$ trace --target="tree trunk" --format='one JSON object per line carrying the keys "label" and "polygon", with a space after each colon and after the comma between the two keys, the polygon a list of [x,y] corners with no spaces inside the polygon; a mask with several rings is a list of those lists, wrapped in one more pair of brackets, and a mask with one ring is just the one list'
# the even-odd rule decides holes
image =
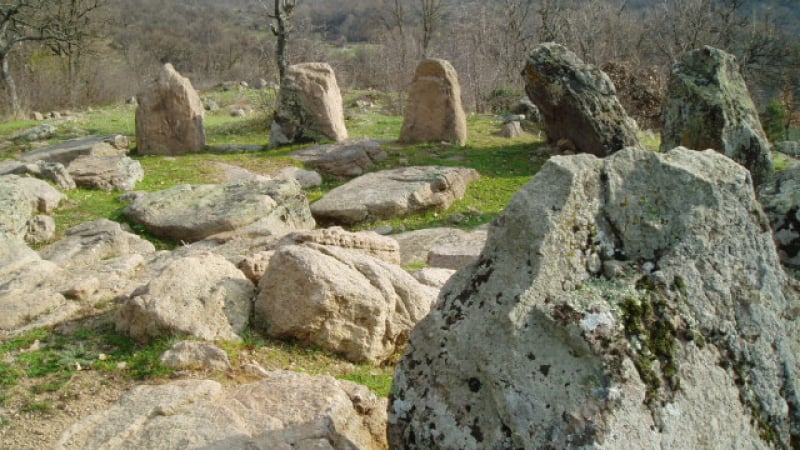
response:
{"label": "tree trunk", "polygon": [[3,86],[9,97],[13,116],[19,118],[22,116],[22,111],[16,88],[16,84],[11,73],[9,66],[9,54],[0,54],[0,70],[2,73],[2,80]]}
{"label": "tree trunk", "polygon": [[277,23],[277,28],[273,28],[273,31],[277,38],[276,53],[277,63],[279,71],[279,76],[281,83],[284,79],[288,65],[288,58],[286,53],[287,33],[286,22],[287,18],[287,14],[281,0],[275,0],[275,15],[274,17]]}

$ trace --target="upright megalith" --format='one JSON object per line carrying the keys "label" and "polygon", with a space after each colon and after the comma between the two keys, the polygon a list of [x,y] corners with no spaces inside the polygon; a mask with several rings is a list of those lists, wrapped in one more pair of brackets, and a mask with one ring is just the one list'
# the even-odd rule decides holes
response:
{"label": "upright megalith", "polygon": [[461,90],[456,71],[448,61],[439,59],[428,59],[419,63],[411,86],[399,142],[407,143],[428,142],[448,142],[459,145],[465,145],[467,137],[466,119],[461,100]]}
{"label": "upright megalith", "polygon": [[143,154],[172,155],[201,151],[205,148],[206,140],[205,131],[203,126],[204,112],[202,101],[188,79],[180,75],[168,62],[163,66],[156,79],[142,92],[137,95],[138,106],[136,110],[136,133],[138,153]]}
{"label": "upright megalith", "polygon": [[748,168],[757,186],[770,178],[774,170],[769,144],[761,125],[757,111],[734,56],[712,47],[706,46],[701,49],[690,51],[673,67],[662,114],[664,124],[661,145],[662,151],[677,146],[698,150],[715,149]]}
{"label": "upright megalith", "polygon": [[570,141],[577,152],[593,154],[597,156],[607,156],[625,147],[638,145],[637,125],[627,114],[616,96],[616,89],[608,76],[594,65],[586,64],[564,46],[553,43],[542,43],[533,50],[522,73],[526,86],[526,92],[539,110],[543,119],[545,131],[549,142],[554,144],[560,141]]}
{"label": "upright megalith", "polygon": [[278,106],[271,129],[270,146],[307,141],[317,142],[326,139],[338,142],[347,139],[348,133],[345,125],[342,98],[333,69],[326,63],[303,63],[288,67],[285,79],[281,83]]}
{"label": "upright megalith", "polygon": [[800,433],[797,294],[780,265],[767,221],[760,209],[747,170],[717,152],[678,148],[664,154],[628,147],[602,160],[587,154],[553,157],[513,199],[489,230],[487,244],[477,261],[456,273],[445,286],[431,311],[412,331],[408,348],[396,371],[390,398],[388,433],[391,449],[647,449],[796,448]]}

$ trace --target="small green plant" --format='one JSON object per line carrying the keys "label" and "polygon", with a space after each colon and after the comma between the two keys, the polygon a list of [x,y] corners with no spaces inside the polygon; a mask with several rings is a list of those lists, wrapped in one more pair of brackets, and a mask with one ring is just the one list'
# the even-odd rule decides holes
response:
{"label": "small green plant", "polygon": [[769,102],[761,116],[762,125],[766,134],[770,141],[777,142],[786,139],[787,132],[786,125],[787,112],[779,100],[776,99]]}

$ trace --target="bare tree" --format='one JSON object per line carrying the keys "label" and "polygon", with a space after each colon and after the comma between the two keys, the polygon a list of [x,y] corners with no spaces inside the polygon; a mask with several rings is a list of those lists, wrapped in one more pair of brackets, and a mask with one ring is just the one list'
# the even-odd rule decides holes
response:
{"label": "bare tree", "polygon": [[421,58],[424,59],[428,57],[428,52],[431,41],[441,22],[444,15],[444,4],[443,0],[419,0],[421,19],[422,34],[421,45]]}
{"label": "bare tree", "polygon": [[12,113],[16,116],[21,115],[22,110],[15,82],[10,67],[10,57],[14,51],[26,42],[41,42],[76,49],[80,44],[80,24],[90,20],[90,13],[103,5],[103,0],[16,0],[0,3],[0,71],[3,87],[8,95]]}
{"label": "bare tree", "polygon": [[293,10],[297,4],[297,0],[274,0],[274,12],[270,14],[268,12],[268,17],[274,21],[270,26],[273,33],[277,38],[276,51],[276,56],[280,80],[283,81],[289,62],[287,52],[287,45],[288,37],[292,29],[289,23]]}

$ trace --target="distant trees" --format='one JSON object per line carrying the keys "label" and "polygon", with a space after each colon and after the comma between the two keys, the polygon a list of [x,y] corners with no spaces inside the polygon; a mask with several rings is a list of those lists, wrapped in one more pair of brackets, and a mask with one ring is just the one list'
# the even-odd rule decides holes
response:
{"label": "distant trees", "polygon": [[15,80],[10,67],[10,58],[13,52],[25,43],[38,42],[47,44],[56,52],[75,58],[83,40],[83,30],[91,19],[91,13],[104,5],[104,0],[16,0],[0,4],[0,70],[2,85],[7,94],[12,114],[18,116],[23,114]]}

